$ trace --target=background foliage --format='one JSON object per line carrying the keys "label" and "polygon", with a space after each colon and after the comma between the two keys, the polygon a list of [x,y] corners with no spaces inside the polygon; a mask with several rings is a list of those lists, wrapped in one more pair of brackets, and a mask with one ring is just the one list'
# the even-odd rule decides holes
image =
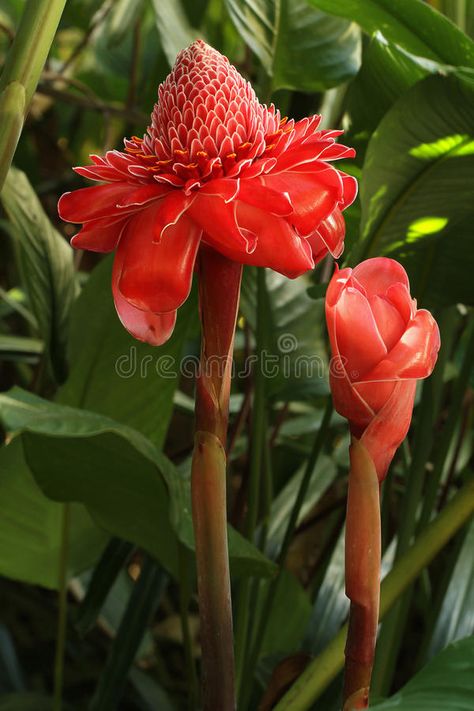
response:
{"label": "background foliage", "polygon": [[[67,0],[52,46],[44,46],[47,27],[34,22],[34,0],[2,0],[0,6],[1,130],[20,133],[25,93],[32,96],[28,117],[1,195],[0,232],[0,416],[6,442],[0,451],[0,711],[58,709],[61,684],[65,709],[129,710],[197,708],[199,648],[189,496],[189,470],[193,424],[193,363],[199,349],[195,294],[181,310],[172,340],[158,350],[134,341],[118,323],[110,294],[110,258],[73,252],[68,243],[75,227],[59,223],[55,207],[60,193],[85,184],[70,168],[88,161],[88,155],[121,146],[122,136],[144,132],[157,90],[181,49],[200,36],[225,54],[254,85],[262,101],[272,101],[295,119],[321,111],[324,126],[346,128],[344,142],[357,148],[357,160],[342,166],[360,180],[360,198],[347,212],[348,234],[343,262],[351,266],[367,256],[386,254],[404,263],[419,304],[433,310],[440,323],[443,347],[434,376],[420,387],[410,435],[393,464],[383,492],[384,573],[388,572],[429,524],[472,477],[474,327],[473,323],[474,59],[474,2],[463,0]],[[332,268],[326,261],[311,275],[293,282],[268,272],[259,299],[255,270],[245,269],[235,354],[237,370],[231,402],[229,529],[242,709],[272,709],[291,682],[339,631],[347,616],[343,574],[343,527],[348,458],[346,424],[328,409],[327,348],[322,299]],[[385,616],[380,633],[374,683],[376,708],[421,711],[474,709],[474,592],[473,522],[456,529],[457,533]],[[23,12],[32,19],[23,26],[22,47],[50,54],[43,69],[38,57],[17,75],[10,50]],[[244,373],[244,359],[258,348],[278,357],[283,375],[265,378],[258,369]],[[317,711],[338,709],[340,678],[310,706]],[[320,372],[294,372],[296,356],[319,357]],[[253,393],[261,385],[266,396],[262,422],[252,413]],[[257,528],[249,537],[249,492],[256,494]],[[257,471],[248,456],[258,437],[262,456]],[[1,174],[9,169],[8,144],[1,139]],[[257,318],[266,324],[261,344],[255,338]]]}

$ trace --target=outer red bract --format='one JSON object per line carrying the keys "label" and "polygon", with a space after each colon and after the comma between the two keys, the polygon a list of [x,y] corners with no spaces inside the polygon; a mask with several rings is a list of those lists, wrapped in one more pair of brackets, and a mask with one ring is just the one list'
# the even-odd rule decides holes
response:
{"label": "outer red bract", "polygon": [[326,298],[326,316],[333,356],[330,378],[331,389],[336,410],[349,420],[352,434],[361,440],[373,459],[379,479],[383,479],[396,450],[406,436],[411,420],[416,384],[416,380],[430,375],[435,365],[440,344],[439,329],[432,315],[426,310],[417,310],[416,301],[411,298],[407,274],[399,262],[386,258],[373,258],[363,262],[353,269],[336,270],[329,285]]}
{"label": "outer red bract", "polygon": [[336,258],[342,253],[345,228],[341,211],[355,199],[357,188],[356,180],[331,166],[327,161],[354,156],[354,150],[334,142],[341,131],[318,130],[319,115],[296,122],[281,118],[278,109],[260,104],[251,86],[221,54],[199,40],[180,53],[171,73],[159,88],[151,124],[143,138],[125,139],[125,152],[109,151],[104,157],[92,155],[92,165],[75,169],[81,176],[106,183],[64,194],[58,203],[61,218],[84,226],[71,240],[74,247],[101,252],[117,250],[113,274],[113,292],[117,311],[125,327],[137,338],[158,345],[167,340],[173,329],[177,310],[189,294],[196,255],[202,242],[231,259],[246,264],[270,267],[292,278],[304,273],[329,252]]}

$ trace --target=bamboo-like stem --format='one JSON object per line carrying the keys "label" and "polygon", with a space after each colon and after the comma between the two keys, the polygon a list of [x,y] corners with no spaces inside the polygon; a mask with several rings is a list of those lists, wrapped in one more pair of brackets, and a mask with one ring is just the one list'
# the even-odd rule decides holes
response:
{"label": "bamboo-like stem", "polygon": [[196,432],[192,468],[192,502],[196,552],[202,657],[203,705],[204,711],[233,711],[235,707],[234,661],[230,578],[228,556],[226,504],[226,459],[225,455],[233,346],[239,298],[242,267],[211,250],[202,247],[199,265],[199,288],[202,334],[200,370],[196,387]]}
{"label": "bamboo-like stem", "polygon": [[[429,524],[416,540],[414,544],[399,560],[381,584],[380,619],[389,611],[400,596],[460,528],[467,522],[474,512],[474,482],[470,481],[458,492],[434,521]],[[337,675],[344,665],[344,647],[349,625],[345,625],[322,653],[314,659],[275,707],[274,711],[308,711],[320,695]]]}
{"label": "bamboo-like stem", "polygon": [[381,556],[381,532],[379,483],[374,464],[367,450],[359,440],[353,438],[350,450],[350,467],[346,522],[346,560],[345,564],[346,594],[351,601],[347,639],[345,651],[344,710],[368,708],[369,692],[375,649],[379,608]]}
{"label": "bamboo-like stem", "polygon": [[21,20],[12,45],[9,51],[0,80],[0,124],[2,128],[0,139],[0,191],[11,163],[31,100],[49,51],[65,5],[66,0],[36,0],[31,3],[26,3]]}

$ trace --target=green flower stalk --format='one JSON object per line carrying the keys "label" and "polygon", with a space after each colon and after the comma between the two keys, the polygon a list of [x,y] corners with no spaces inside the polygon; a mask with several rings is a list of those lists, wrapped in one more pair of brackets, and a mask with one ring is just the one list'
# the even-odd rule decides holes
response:
{"label": "green flower stalk", "polygon": [[226,464],[225,447],[227,431],[233,345],[239,299],[242,265],[227,259],[211,249],[202,249],[199,262],[199,292],[202,333],[200,369],[196,390],[196,429],[192,468],[192,504],[195,538],[202,654],[203,702],[205,711],[232,711],[235,706],[233,635],[231,596],[227,536],[226,497]]}
{"label": "green flower stalk", "polygon": [[346,530],[346,592],[351,602],[347,641],[344,689],[344,711],[367,708],[374,657],[379,608],[381,542],[379,489],[396,450],[406,436],[411,420],[417,379],[429,376],[435,365],[440,344],[439,330],[431,314],[425,310],[419,310],[410,295],[408,278],[402,266],[393,260],[385,258],[374,258],[361,263],[354,269],[337,270],[329,284],[326,300],[326,315],[333,357],[330,381],[335,409],[349,420],[352,436]]}

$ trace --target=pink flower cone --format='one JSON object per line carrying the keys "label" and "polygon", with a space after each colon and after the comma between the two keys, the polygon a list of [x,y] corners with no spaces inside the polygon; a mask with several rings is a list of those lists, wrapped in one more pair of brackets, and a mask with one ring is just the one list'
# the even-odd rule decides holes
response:
{"label": "pink flower cone", "polygon": [[159,346],[172,334],[177,310],[189,294],[196,257],[201,244],[207,245],[237,263],[269,267],[293,279],[311,268],[329,252],[337,258],[343,250],[345,227],[342,211],[355,200],[357,189],[356,179],[331,166],[330,161],[354,156],[354,150],[334,142],[342,131],[318,130],[319,115],[296,122],[282,118],[275,107],[260,104],[251,86],[221,54],[199,40],[180,53],[171,73],[159,88],[151,124],[143,138],[125,139],[125,152],[109,151],[104,157],[92,155],[93,165],[74,169],[81,175],[104,184],[64,194],[59,201],[59,215],[67,221],[84,225],[72,240],[73,247],[100,252],[116,251],[112,285],[116,308],[123,325],[137,338]]}

